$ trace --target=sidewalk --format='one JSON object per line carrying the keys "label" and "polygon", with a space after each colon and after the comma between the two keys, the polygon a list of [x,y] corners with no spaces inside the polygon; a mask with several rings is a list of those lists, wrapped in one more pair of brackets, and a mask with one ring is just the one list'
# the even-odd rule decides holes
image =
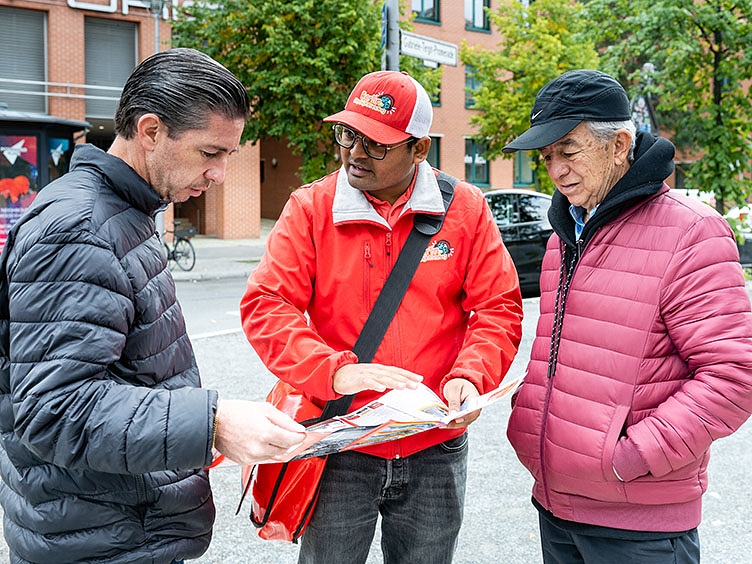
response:
{"label": "sidewalk", "polygon": [[243,277],[247,278],[260,259],[265,249],[266,238],[274,224],[274,220],[261,218],[261,237],[253,239],[237,239],[231,240],[219,239],[215,237],[198,235],[192,238],[191,242],[196,252],[196,264],[191,271],[185,272],[173,264],[171,271],[175,280],[201,280],[234,277]]}

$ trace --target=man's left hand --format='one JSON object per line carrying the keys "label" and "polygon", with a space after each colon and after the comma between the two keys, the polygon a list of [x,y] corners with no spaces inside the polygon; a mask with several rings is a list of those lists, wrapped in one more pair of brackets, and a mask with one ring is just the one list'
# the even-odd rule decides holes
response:
{"label": "man's left hand", "polygon": [[[449,381],[444,387],[443,391],[450,413],[459,411],[463,402],[470,398],[479,396],[480,394],[475,386],[468,380],[460,378],[456,378]],[[480,416],[481,410],[479,409],[454,420],[445,427],[448,428],[459,428],[466,427],[476,420]]]}

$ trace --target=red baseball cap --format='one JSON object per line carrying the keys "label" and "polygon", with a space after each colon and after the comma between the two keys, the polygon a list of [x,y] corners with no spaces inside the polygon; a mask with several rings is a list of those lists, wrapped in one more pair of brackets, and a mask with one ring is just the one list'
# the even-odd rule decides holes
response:
{"label": "red baseball cap", "polygon": [[433,115],[431,102],[424,88],[405,72],[393,71],[380,71],[366,74],[357,84],[349,96],[344,110],[327,117],[322,121],[341,123],[354,129],[377,143],[390,144],[398,143],[412,137],[421,138],[427,136],[430,129]]}

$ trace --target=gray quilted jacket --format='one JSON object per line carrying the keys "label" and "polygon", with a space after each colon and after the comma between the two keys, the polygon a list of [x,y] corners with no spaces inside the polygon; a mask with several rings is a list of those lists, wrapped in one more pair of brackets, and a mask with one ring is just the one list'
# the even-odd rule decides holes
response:
{"label": "gray quilted jacket", "polygon": [[202,468],[211,461],[212,424],[217,392],[201,389],[197,366],[153,219],[161,204],[155,191],[123,161],[87,144],[75,148],[70,173],[45,187],[11,233],[0,261],[0,499],[4,512],[4,531],[12,563],[167,563],[200,556],[209,544],[215,512],[207,475]]}

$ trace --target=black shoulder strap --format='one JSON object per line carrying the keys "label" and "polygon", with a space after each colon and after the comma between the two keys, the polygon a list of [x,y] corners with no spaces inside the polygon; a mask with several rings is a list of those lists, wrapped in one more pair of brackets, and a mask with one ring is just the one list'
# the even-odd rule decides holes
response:
{"label": "black shoulder strap", "polygon": [[[353,348],[353,352],[357,355],[360,363],[371,362],[403,298],[431,238],[439,232],[454,195],[454,186],[459,180],[441,171],[437,179],[444,203],[445,213],[441,215],[416,214],[413,228],[389,276],[386,281],[368,318]],[[355,395],[348,395],[327,402],[320,419],[322,421],[338,415],[346,414]]]}

